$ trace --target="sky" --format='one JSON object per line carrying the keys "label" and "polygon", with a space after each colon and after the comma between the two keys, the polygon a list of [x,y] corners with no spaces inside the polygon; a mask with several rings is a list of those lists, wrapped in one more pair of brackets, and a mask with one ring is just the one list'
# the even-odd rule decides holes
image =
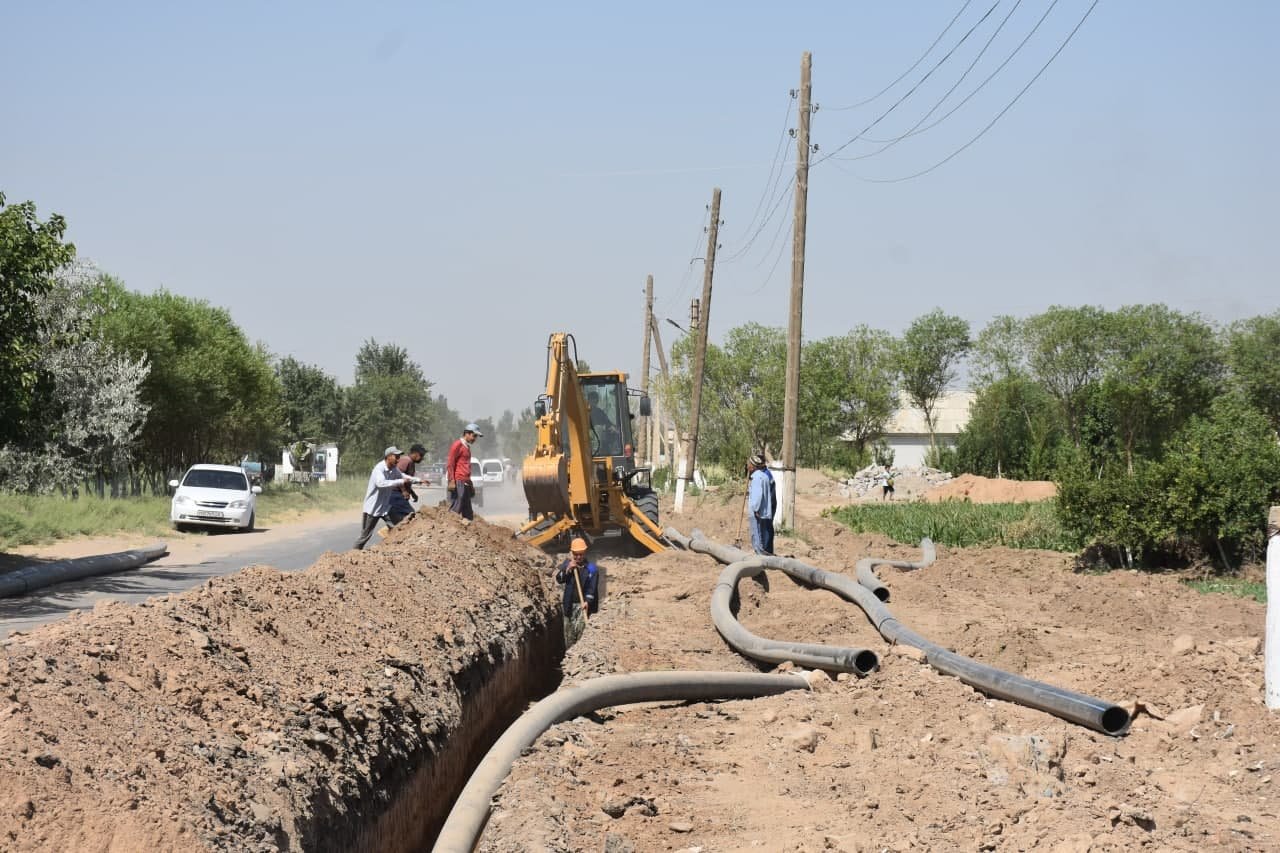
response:
{"label": "sky", "polygon": [[[1280,120],[1274,46],[1280,3],[1101,0],[1047,70],[983,136],[940,168],[905,181],[966,145],[1028,84],[1085,14],[1093,0],[953,0],[949,2],[668,2],[96,3],[8,3],[0,14],[0,192],[65,216],[78,251],[141,292],[162,288],[226,307],[250,338],[350,381],[356,349],[369,338],[404,346],[454,408],[475,419],[527,407],[543,388],[547,335],[569,330],[591,367],[640,373],[645,275],[654,275],[658,317],[687,325],[689,300],[700,291],[711,189],[722,187],[721,229],[709,328],[713,341],[743,322],[786,326],[789,299],[794,109],[802,51],[813,52],[813,119],[804,306],[805,339],[841,334],[862,323],[895,334],[936,306],[982,327],[996,314],[1031,315],[1051,305],[1162,303],[1224,323],[1277,309]],[[865,159],[816,161],[857,135],[887,140],[934,122],[974,89],[978,94],[935,126],[886,149],[860,138],[839,153]],[[679,330],[663,323],[668,348]]]}

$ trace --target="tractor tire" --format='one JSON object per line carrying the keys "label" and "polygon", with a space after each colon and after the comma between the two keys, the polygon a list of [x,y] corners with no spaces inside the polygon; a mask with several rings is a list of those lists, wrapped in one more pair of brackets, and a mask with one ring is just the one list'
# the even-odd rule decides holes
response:
{"label": "tractor tire", "polygon": [[[637,488],[630,497],[632,501],[640,511],[656,526],[661,527],[659,520],[659,499],[657,493],[650,489],[644,488]],[[636,556],[645,556],[650,553],[649,549],[631,536],[632,553]]]}

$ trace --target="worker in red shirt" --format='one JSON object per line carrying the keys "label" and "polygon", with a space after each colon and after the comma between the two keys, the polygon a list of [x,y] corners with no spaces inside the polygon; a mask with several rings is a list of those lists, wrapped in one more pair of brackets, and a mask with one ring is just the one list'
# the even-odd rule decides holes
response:
{"label": "worker in red shirt", "polygon": [[468,423],[464,428],[462,436],[453,443],[448,453],[446,463],[446,477],[451,510],[469,520],[474,518],[472,500],[475,490],[471,475],[471,445],[483,434],[475,423]]}

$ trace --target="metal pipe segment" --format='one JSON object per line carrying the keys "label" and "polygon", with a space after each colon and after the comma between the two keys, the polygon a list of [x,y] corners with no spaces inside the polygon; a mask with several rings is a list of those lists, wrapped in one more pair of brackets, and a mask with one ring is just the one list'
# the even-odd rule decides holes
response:
{"label": "metal pipe segment", "polygon": [[860,607],[879,633],[890,642],[912,646],[924,652],[928,663],[938,671],[955,677],[986,694],[1047,712],[1083,726],[1114,736],[1123,735],[1131,723],[1129,712],[1114,703],[1003,671],[958,654],[919,635],[898,621],[874,592],[845,575],[829,572],[792,558],[751,556],[742,550],[708,540],[696,529],[689,538],[673,528],[667,528],[666,536],[682,548],[711,555],[724,564],[750,560],[768,568],[777,569],[814,586],[829,590]]}
{"label": "metal pipe segment", "polygon": [[736,673],[707,671],[639,672],[596,678],[551,694],[526,711],[492,746],[468,781],[449,814],[433,848],[434,853],[470,853],[477,845],[490,815],[490,802],[509,773],[516,759],[554,724],[606,707],[652,701],[703,701],[761,697],[810,687],[807,679],[797,674]]}
{"label": "metal pipe segment", "polygon": [[889,601],[890,591],[873,572],[874,567],[884,565],[907,570],[918,570],[931,565],[936,559],[936,549],[930,538],[921,539],[922,558],[918,561],[905,561],[871,557],[862,559],[856,564],[855,573],[858,582],[872,591],[880,601]]}
{"label": "metal pipe segment", "polygon": [[167,554],[167,547],[163,542],[150,547],[115,553],[26,566],[0,576],[0,598],[22,595],[57,583],[136,568]]}

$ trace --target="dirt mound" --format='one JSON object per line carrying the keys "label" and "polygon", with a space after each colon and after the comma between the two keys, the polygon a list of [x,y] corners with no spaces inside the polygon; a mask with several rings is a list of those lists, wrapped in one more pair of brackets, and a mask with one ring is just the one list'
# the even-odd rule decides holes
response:
{"label": "dirt mound", "polygon": [[200,589],[134,606],[111,604],[6,640],[0,651],[0,847],[6,850],[248,850],[351,849],[374,838],[380,850],[421,843],[408,819],[429,821],[449,800],[422,796],[410,806],[392,801],[395,788],[422,782],[439,794],[446,790],[432,765],[464,763],[449,741],[464,713],[509,718],[527,698],[504,673],[503,664],[526,655],[530,637],[541,638],[544,662],[558,657],[558,606],[547,578],[548,558],[512,540],[510,531],[478,522],[467,526],[450,513],[429,509],[369,551],[326,555],[304,573],[283,574],[262,566],[208,582]]}
{"label": "dirt mound", "polygon": [[[916,572],[882,571],[898,618],[924,635],[985,662],[1059,685],[1142,708],[1127,738],[1111,738],[982,694],[920,662],[912,649],[889,649],[854,606],[770,572],[765,584],[741,583],[739,619],[762,636],[871,647],[882,654],[883,668],[864,680],[841,677],[824,690],[751,701],[653,704],[612,709],[556,726],[520,761],[502,791],[480,849],[487,851],[814,851],[1036,849],[1068,851],[1278,849],[1280,830],[1273,786],[1280,783],[1280,722],[1261,705],[1263,605],[1196,593],[1170,578],[1121,571],[1102,576],[1075,574],[1069,556],[1047,552],[942,548],[935,566]],[[720,567],[708,557],[671,552],[639,560],[608,558],[609,597],[563,665],[571,681],[616,671],[652,669],[757,669],[727,648],[710,623],[707,604]],[[799,523],[802,539],[780,538],[777,550],[849,575],[862,555],[914,558],[917,550],[810,517]],[[663,516],[687,533],[696,526],[725,543],[734,540],[739,505],[707,497],[683,517]]]}
{"label": "dirt mound", "polygon": [[947,500],[963,500],[975,503],[1006,503],[1042,501],[1056,497],[1056,484],[1048,481],[1023,481],[987,478],[971,474],[965,474],[932,488],[924,496],[927,501],[936,502]]}

